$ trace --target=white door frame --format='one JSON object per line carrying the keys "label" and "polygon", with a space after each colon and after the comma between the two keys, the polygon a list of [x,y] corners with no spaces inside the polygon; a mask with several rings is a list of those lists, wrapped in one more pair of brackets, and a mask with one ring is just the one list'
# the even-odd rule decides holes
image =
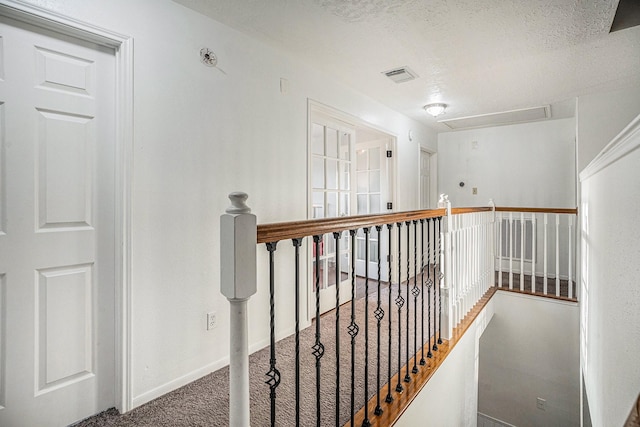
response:
{"label": "white door frame", "polygon": [[131,288],[130,284],[131,230],[131,180],[133,137],[133,41],[131,37],[112,32],[40,7],[17,0],[0,0],[0,14],[38,27],[111,48],[115,51],[116,74],[115,113],[116,140],[115,205],[115,311],[115,406],[122,414],[132,408],[131,353]]}

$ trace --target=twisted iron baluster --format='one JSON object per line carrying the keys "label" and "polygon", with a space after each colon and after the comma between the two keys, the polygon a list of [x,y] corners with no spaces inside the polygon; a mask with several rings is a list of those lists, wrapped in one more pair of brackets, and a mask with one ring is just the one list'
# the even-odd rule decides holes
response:
{"label": "twisted iron baluster", "polygon": [[320,427],[321,415],[320,395],[321,389],[321,384],[320,380],[321,376],[321,359],[324,353],[324,346],[321,342],[320,321],[320,243],[322,239],[322,235],[315,235],[313,238],[315,246],[316,263],[315,280],[315,286],[316,296],[315,300],[316,308],[316,313],[315,320],[316,324],[315,343],[312,347],[313,352],[312,353],[316,359],[316,423],[317,427]]}
{"label": "twisted iron baluster", "polygon": [[406,291],[406,300],[407,304],[406,313],[406,366],[406,371],[404,379],[405,382],[410,382],[411,380],[409,373],[409,363],[410,357],[409,353],[410,349],[409,333],[410,309],[410,299],[409,295],[410,279],[410,226],[411,222],[406,220],[405,224],[407,228],[406,231],[407,243],[406,247],[407,251],[407,268]]}
{"label": "twisted iron baluster", "polygon": [[356,230],[350,230],[349,233],[351,237],[351,288],[352,292],[351,297],[351,322],[348,328],[348,332],[351,337],[351,403],[350,408],[351,422],[351,426],[354,426],[355,414],[355,351],[356,337],[358,334],[359,328],[355,321],[356,317],[355,312],[356,290],[356,275],[355,271],[356,259]]}
{"label": "twisted iron baluster", "polygon": [[417,348],[417,336],[418,332],[417,323],[417,315],[418,309],[417,302],[417,298],[420,293],[420,290],[417,285],[418,274],[417,265],[417,239],[418,241],[417,232],[417,220],[413,220],[414,238],[414,285],[412,289],[412,294],[414,297],[414,358],[414,364],[412,369],[412,373],[415,374],[418,372],[417,361],[417,357],[418,353]]}
{"label": "twisted iron baluster", "polygon": [[438,291],[439,287],[437,281],[437,266],[439,262],[438,255],[438,250],[439,240],[437,226],[437,218],[434,218],[433,224],[434,238],[434,267],[433,271],[434,303],[434,343],[431,350],[437,351],[438,349],[436,337],[436,332],[438,329],[438,313],[436,308]]}
{"label": "twisted iron baluster", "polygon": [[299,279],[300,275],[299,264],[299,250],[303,240],[299,238],[292,239],[295,250],[295,366],[295,407],[296,413],[295,417],[296,421],[296,425],[300,425],[300,352],[299,337],[300,333],[299,326],[299,295],[300,283]]}
{"label": "twisted iron baluster", "polygon": [[439,325],[438,339],[437,343],[442,344],[443,342],[441,338],[442,320],[442,306],[441,308],[442,296],[441,281],[444,276],[442,272],[441,257],[442,244],[441,231],[441,223],[442,217],[438,217],[438,235],[437,233],[438,241],[438,274],[437,278],[438,284],[438,296],[439,298],[438,303],[439,305],[438,310],[439,314],[438,327]]}
{"label": "twisted iron baluster", "polygon": [[[433,357],[431,345],[431,309],[432,305],[431,296],[431,290],[433,282],[431,278],[431,261],[432,257],[431,252],[431,217],[427,221],[427,272],[428,276],[427,281],[427,285],[428,315],[427,317],[428,321],[428,344],[427,346],[428,350],[427,357],[431,358]],[[435,338],[435,327],[434,329],[434,340]]]}
{"label": "twisted iron baluster", "polygon": [[401,329],[402,331],[401,325],[402,326],[401,310],[404,304],[404,299],[401,294],[401,232],[402,222],[396,223],[398,231],[398,295],[395,300],[398,310],[398,315],[399,319],[398,326],[398,379],[397,384],[395,390],[399,393],[403,391],[403,387],[401,383],[401,350],[402,346],[401,341],[402,336]]}
{"label": "twisted iron baluster", "polygon": [[425,270],[424,261],[424,225],[425,219],[420,219],[421,227],[421,348],[421,356],[420,365],[424,366],[426,363],[424,352],[424,283],[425,285],[424,276],[424,268]]}
{"label": "twisted iron baluster", "polygon": [[368,339],[369,335],[368,318],[369,314],[368,310],[369,278],[369,264],[370,228],[367,227],[363,229],[365,236],[365,312],[365,317],[364,321],[365,331],[365,337],[364,342],[365,346],[364,369],[364,419],[361,427],[370,427],[370,422],[368,418],[368,386],[369,374],[368,376],[369,350]]}
{"label": "twisted iron baluster", "polygon": [[388,393],[384,401],[388,403],[394,401],[391,393],[391,385],[392,379],[391,375],[392,367],[392,311],[392,271],[391,252],[392,232],[393,224],[387,224],[388,234],[388,271],[389,275],[388,298],[388,311],[389,309],[388,318]]}
{"label": "twisted iron baluster", "polygon": [[271,427],[275,426],[276,414],[276,389],[280,383],[280,371],[276,368],[275,327],[275,315],[274,292],[275,292],[274,263],[275,253],[277,242],[271,242],[266,244],[269,254],[270,302],[270,368],[266,375],[269,379],[265,382],[270,388],[270,415]]}
{"label": "twisted iron baluster", "polygon": [[340,297],[340,283],[341,279],[340,260],[340,242],[341,232],[334,232],[333,237],[335,241],[335,263],[336,297],[335,320],[335,325],[336,365],[336,396],[335,403],[336,407],[335,418],[336,427],[340,427],[340,328],[339,319]]}
{"label": "twisted iron baluster", "polygon": [[384,317],[384,311],[381,307],[381,252],[382,248],[381,244],[382,238],[381,232],[382,226],[378,225],[376,228],[378,240],[377,261],[377,306],[374,313],[377,320],[377,386],[376,390],[378,390],[377,395],[377,404],[374,413],[377,415],[382,415],[383,410],[380,404],[380,386],[381,376],[380,359],[381,351],[380,347],[381,331],[381,322]]}

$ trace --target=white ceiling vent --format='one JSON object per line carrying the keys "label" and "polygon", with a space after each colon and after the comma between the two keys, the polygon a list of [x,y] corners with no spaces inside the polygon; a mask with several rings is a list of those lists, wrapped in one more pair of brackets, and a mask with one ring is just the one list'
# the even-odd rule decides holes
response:
{"label": "white ceiling vent", "polygon": [[444,119],[437,122],[443,123],[451,129],[456,130],[470,128],[475,128],[493,126],[505,125],[543,120],[551,118],[550,105],[495,113],[472,116],[450,119]]}
{"label": "white ceiling vent", "polygon": [[400,67],[402,68],[397,68],[383,72],[386,76],[396,83],[401,83],[413,80],[419,76],[407,67]]}

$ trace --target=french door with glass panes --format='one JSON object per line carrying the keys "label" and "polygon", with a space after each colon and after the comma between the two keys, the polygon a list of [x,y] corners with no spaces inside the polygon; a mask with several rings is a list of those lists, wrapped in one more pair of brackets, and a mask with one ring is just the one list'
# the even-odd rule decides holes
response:
{"label": "french door with glass panes", "polygon": [[[310,133],[311,157],[311,217],[317,219],[351,215],[354,148],[355,130],[347,125],[334,122],[325,117],[312,117]],[[326,312],[336,306],[336,283],[340,282],[340,304],[351,300],[350,279],[350,241],[348,232],[343,232],[340,237],[338,250],[336,250],[336,243],[333,234],[324,235],[318,246],[311,242],[313,264],[311,281],[312,292],[316,293],[316,272],[318,273],[321,311]]]}
{"label": "french door with glass panes", "polygon": [[[389,168],[390,160],[387,156],[387,152],[390,148],[390,141],[387,138],[358,144],[356,148],[356,183],[357,215],[387,213],[389,211],[387,203],[392,201]],[[356,239],[356,272],[358,276],[366,277],[368,268],[368,278],[377,279],[378,253],[379,242],[380,240],[380,260],[385,266],[388,255],[388,227],[383,227],[379,234],[375,227],[370,230],[369,237],[369,252],[367,261],[366,244],[366,236],[362,229],[358,231]],[[388,269],[383,268],[380,273],[382,281],[388,281]]]}

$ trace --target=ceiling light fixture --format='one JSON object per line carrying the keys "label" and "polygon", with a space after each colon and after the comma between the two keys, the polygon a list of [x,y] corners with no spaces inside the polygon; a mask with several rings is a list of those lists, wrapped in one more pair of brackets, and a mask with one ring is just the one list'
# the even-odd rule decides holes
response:
{"label": "ceiling light fixture", "polygon": [[429,114],[434,117],[436,117],[444,113],[447,107],[447,105],[443,103],[431,103],[433,104],[428,104],[423,107],[425,111]]}

